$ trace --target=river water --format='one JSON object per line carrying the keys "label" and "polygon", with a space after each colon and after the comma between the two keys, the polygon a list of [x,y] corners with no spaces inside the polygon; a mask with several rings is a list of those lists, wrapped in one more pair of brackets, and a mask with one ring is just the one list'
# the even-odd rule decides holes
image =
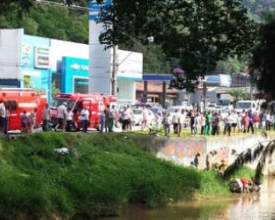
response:
{"label": "river water", "polygon": [[268,179],[264,180],[261,192],[252,196],[251,194],[233,194],[227,198],[214,198],[202,201],[203,202],[191,202],[172,205],[166,208],[154,210],[143,210],[136,208],[129,209],[119,217],[109,218],[104,218],[104,220],[175,220],[190,219],[227,220],[271,220],[275,219],[275,179]]}

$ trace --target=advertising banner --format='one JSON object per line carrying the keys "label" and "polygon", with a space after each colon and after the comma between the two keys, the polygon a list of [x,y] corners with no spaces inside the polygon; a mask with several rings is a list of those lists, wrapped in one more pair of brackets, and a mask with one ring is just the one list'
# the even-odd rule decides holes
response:
{"label": "advertising banner", "polygon": [[44,69],[48,69],[50,65],[50,49],[45,47],[35,46],[34,51],[34,64],[36,68]]}

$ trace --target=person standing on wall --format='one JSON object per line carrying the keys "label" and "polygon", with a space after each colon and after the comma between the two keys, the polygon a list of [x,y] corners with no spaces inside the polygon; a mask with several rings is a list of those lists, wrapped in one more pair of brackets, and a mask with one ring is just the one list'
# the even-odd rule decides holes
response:
{"label": "person standing on wall", "polygon": [[43,116],[42,114],[43,118],[43,123],[42,127],[43,131],[49,131],[50,129],[49,125],[50,117],[50,111],[49,106],[47,103],[45,107],[43,110]]}
{"label": "person standing on wall", "polygon": [[90,116],[89,111],[87,108],[88,107],[84,107],[81,111],[81,114],[80,112],[82,119],[82,124],[83,132],[86,133],[87,133],[89,120],[89,114]]}
{"label": "person standing on wall", "polygon": [[0,133],[3,134],[4,134],[5,123],[6,117],[6,110],[5,105],[3,100],[0,100]]}

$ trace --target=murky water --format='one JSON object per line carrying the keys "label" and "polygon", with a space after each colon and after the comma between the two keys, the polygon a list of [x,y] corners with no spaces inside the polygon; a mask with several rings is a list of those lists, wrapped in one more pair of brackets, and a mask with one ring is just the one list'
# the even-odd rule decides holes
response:
{"label": "murky water", "polygon": [[199,202],[193,202],[177,204],[163,209],[151,210],[130,209],[121,216],[113,218],[104,218],[104,220],[174,220],[190,219],[227,220],[271,220],[275,219],[275,179],[266,179],[263,184],[260,194],[255,195],[246,194],[242,195],[238,194],[233,195],[228,198],[218,198],[206,200]]}

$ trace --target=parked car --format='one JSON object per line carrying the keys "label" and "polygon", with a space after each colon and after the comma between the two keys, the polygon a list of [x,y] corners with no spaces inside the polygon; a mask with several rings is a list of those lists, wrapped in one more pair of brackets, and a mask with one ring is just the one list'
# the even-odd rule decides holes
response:
{"label": "parked car", "polygon": [[169,112],[172,118],[174,114],[175,115],[178,111],[184,111],[182,110],[187,111],[193,110],[193,107],[191,106],[171,106],[173,107],[169,107],[167,110],[168,114]]}
{"label": "parked car", "polygon": [[[142,109],[132,109],[133,113],[133,124],[136,125],[141,125],[143,120]],[[155,115],[151,110],[147,109],[148,113],[148,125],[151,125],[155,123]]]}
{"label": "parked car", "polygon": [[[179,111],[182,111],[180,112],[184,111],[189,112],[189,111],[194,109],[193,108],[192,106],[171,106],[173,107],[169,107],[166,112],[170,114],[172,119],[174,115]],[[188,115],[189,114],[186,114],[186,118],[183,125],[184,127],[188,127],[190,124],[190,119]]]}
{"label": "parked car", "polygon": [[156,116],[156,114],[161,113],[162,117],[164,115],[166,111],[163,107],[159,106],[155,106],[149,109],[152,111]]}
{"label": "parked car", "polygon": [[143,108],[144,107],[149,109],[152,108],[152,105],[148,103],[134,103],[136,104],[132,104],[131,107],[134,108]]}

